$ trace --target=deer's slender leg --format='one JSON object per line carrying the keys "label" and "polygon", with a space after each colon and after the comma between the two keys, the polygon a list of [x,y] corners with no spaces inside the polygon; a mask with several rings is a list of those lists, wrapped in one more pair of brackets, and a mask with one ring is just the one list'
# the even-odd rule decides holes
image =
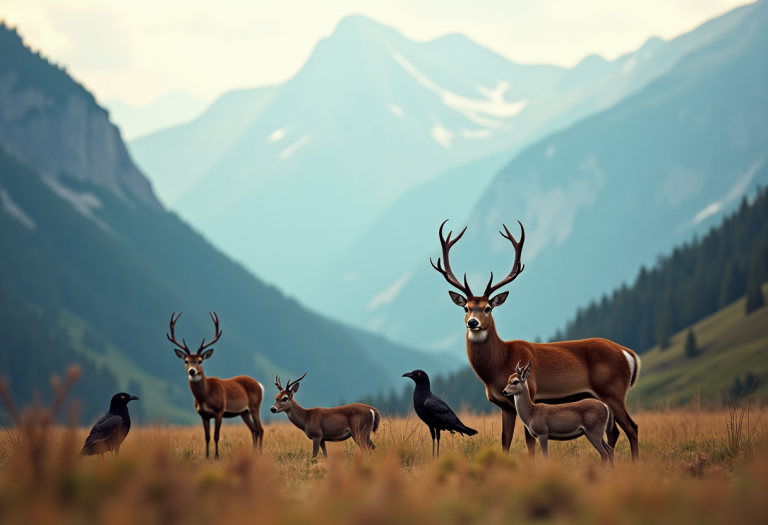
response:
{"label": "deer's slender leg", "polygon": [[536,440],[530,433],[527,428],[524,427],[524,431],[525,439],[530,459],[535,459],[535,448]]}
{"label": "deer's slender leg", "polygon": [[219,459],[219,442],[220,430],[222,422],[222,415],[218,413],[215,417],[214,424],[215,424],[214,429],[215,454],[215,459]]}
{"label": "deer's slender leg", "polygon": [[253,446],[254,450],[257,446],[259,433],[254,420],[249,411],[244,411],[246,412],[241,413],[241,417],[244,422],[251,432],[252,436]]}
{"label": "deer's slender leg", "polygon": [[549,459],[548,458],[548,436],[538,436],[538,438],[542,451],[542,455],[545,460]]}
{"label": "deer's slender leg", "polygon": [[587,439],[594,447],[599,453],[601,457],[601,463],[605,464],[609,459],[609,455],[607,450],[602,444],[606,442],[601,438],[603,436],[590,432],[584,434]]}
{"label": "deer's slender leg", "polygon": [[326,444],[325,440],[321,440],[320,442],[320,446],[324,455],[324,459],[328,459],[328,453],[326,448]]}
{"label": "deer's slender leg", "polygon": [[620,432],[618,427],[614,421],[612,428],[607,429],[607,434],[608,442],[612,448],[614,447],[620,436]]}
{"label": "deer's slender leg", "polygon": [[318,438],[319,439],[313,439],[313,447],[312,458],[316,458],[317,457],[320,446],[322,440]]}
{"label": "deer's slender leg", "polygon": [[[615,422],[625,433],[630,443],[631,453],[633,462],[639,460],[638,431],[638,425],[632,420],[627,411],[623,401],[616,401],[612,399],[603,400],[609,407],[613,413]],[[615,443],[611,445],[613,447]]]}
{"label": "deer's slender leg", "polygon": [[615,468],[614,455],[614,449],[609,444],[604,441],[603,440],[603,445],[606,450],[608,453],[611,466],[612,469]]}
{"label": "deer's slender leg", "polygon": [[202,416],[202,421],[204,429],[205,436],[206,450],[206,458],[209,459],[209,453],[210,431],[210,419]]}
{"label": "deer's slender leg", "polygon": [[254,421],[256,427],[258,439],[258,448],[260,455],[262,452],[264,430],[263,426],[260,421],[258,413],[258,407],[254,407],[251,411],[251,416]]}

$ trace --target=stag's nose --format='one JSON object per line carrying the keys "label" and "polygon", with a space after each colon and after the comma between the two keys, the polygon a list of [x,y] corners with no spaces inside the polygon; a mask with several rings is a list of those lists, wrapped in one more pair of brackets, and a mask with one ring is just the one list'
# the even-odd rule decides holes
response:
{"label": "stag's nose", "polygon": [[480,325],[480,324],[478,320],[474,318],[472,318],[468,320],[467,324],[468,328],[473,329],[477,329]]}
{"label": "stag's nose", "polygon": [[275,407],[271,407],[270,410],[273,413],[277,413],[277,409]]}
{"label": "stag's nose", "polygon": [[188,373],[189,373],[190,376],[195,376],[197,372],[196,373],[196,369],[192,368],[193,369],[190,369]]}

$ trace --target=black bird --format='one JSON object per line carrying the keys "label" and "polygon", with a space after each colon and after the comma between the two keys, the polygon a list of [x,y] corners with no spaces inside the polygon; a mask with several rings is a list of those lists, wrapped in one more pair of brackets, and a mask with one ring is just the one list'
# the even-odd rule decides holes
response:
{"label": "black bird", "polygon": [[456,415],[444,401],[431,393],[429,376],[422,370],[415,370],[401,376],[411,378],[416,384],[413,397],[414,411],[429,428],[433,441],[433,458],[435,454],[435,439],[437,439],[437,456],[439,457],[440,430],[460,433],[471,437],[479,432],[466,426],[460,421]]}
{"label": "black bird", "polygon": [[109,411],[99,419],[92,429],[80,453],[80,457],[98,454],[103,458],[104,453],[112,451],[119,457],[119,448],[130,430],[131,422],[127,404],[131,401],[140,399],[138,397],[122,392],[112,396]]}

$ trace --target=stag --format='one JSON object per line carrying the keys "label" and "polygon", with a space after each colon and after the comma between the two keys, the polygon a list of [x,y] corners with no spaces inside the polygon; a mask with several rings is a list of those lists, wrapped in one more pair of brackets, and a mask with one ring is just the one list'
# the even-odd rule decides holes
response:
{"label": "stag", "polygon": [[370,437],[371,432],[376,433],[381,420],[380,411],[368,405],[357,403],[331,408],[317,408],[305,409],[298,404],[294,397],[300,386],[299,382],[305,377],[306,373],[293,382],[289,381],[284,389],[281,385],[280,379],[277,375],[275,385],[279,391],[276,396],[274,405],[270,409],[272,413],[285,412],[288,418],[295,426],[304,431],[306,436],[313,441],[313,451],[312,458],[317,457],[320,447],[326,459],[328,455],[325,443],[345,441],[351,437],[358,446],[364,450],[376,448]]}
{"label": "stag", "polygon": [[[462,284],[455,276],[450,266],[449,251],[464,235],[466,228],[451,241],[452,231],[444,238],[443,233],[444,221],[438,230],[443,253],[436,266],[430,258],[433,268],[443,275],[447,282],[465,295],[449,291],[452,301],[465,310],[466,348],[470,364],[478,377],[485,385],[488,400],[500,408],[502,417],[502,446],[505,453],[509,451],[515,427],[516,409],[513,401],[502,394],[510,375],[515,372],[515,364],[519,361],[528,361],[534,366],[527,384],[532,400],[556,403],[586,397],[594,397],[607,404],[613,413],[615,421],[625,433],[630,443],[632,459],[638,460],[638,428],[627,412],[625,401],[628,390],[636,385],[640,369],[640,361],[635,352],[609,340],[599,338],[549,343],[532,343],[520,340],[504,341],[498,335],[492,313],[494,308],[501,306],[507,298],[508,291],[493,295],[499,289],[515,280],[525,268],[520,259],[526,235],[522,223],[520,242],[514,238],[505,225],[501,236],[510,241],[515,251],[515,258],[510,273],[493,285],[493,272],[482,296],[475,296],[468,285],[465,273]],[[608,432],[608,443],[613,449],[620,435],[615,423]],[[530,457],[535,456],[535,441],[526,428],[525,437]]]}
{"label": "stag", "polygon": [[517,412],[527,431],[539,441],[544,458],[548,459],[548,440],[569,441],[584,435],[600,454],[603,463],[610,461],[612,469],[614,465],[614,450],[605,441],[603,437],[607,430],[614,425],[611,409],[605,404],[595,399],[583,399],[575,402],[555,405],[534,404],[530,397],[527,385],[527,380],[530,373],[530,363],[521,369],[518,362],[516,370],[508,379],[508,384],[502,392],[504,396],[513,398]]}
{"label": "stag", "polygon": [[215,334],[212,340],[206,343],[204,338],[196,353],[192,354],[183,338],[180,344],[175,335],[175,325],[181,315],[173,313],[170,322],[170,333],[166,337],[179,348],[174,350],[177,356],[184,361],[191,391],[194,397],[195,409],[201,417],[205,433],[206,449],[206,458],[209,458],[210,428],[210,419],[214,418],[215,459],[219,457],[219,438],[222,419],[240,416],[252,433],[253,446],[261,452],[264,432],[259,415],[260,408],[264,395],[264,387],[253,378],[246,376],[238,376],[227,379],[206,376],[203,369],[203,361],[211,357],[214,350],[211,346],[218,341],[223,332],[219,328],[219,321],[214,311],[210,313],[215,329]]}

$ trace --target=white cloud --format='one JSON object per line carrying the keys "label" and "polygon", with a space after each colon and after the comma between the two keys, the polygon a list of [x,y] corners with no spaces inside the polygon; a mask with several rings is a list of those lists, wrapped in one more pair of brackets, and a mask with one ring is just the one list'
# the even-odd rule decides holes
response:
{"label": "white cloud", "polygon": [[286,159],[298,150],[307,144],[312,140],[312,133],[305,135],[301,138],[280,152],[279,157],[280,160],[284,160]]}
{"label": "white cloud", "polygon": [[368,310],[373,311],[384,305],[388,304],[394,301],[404,287],[413,275],[413,271],[409,271],[394,282],[384,290],[373,297],[367,306]]}

